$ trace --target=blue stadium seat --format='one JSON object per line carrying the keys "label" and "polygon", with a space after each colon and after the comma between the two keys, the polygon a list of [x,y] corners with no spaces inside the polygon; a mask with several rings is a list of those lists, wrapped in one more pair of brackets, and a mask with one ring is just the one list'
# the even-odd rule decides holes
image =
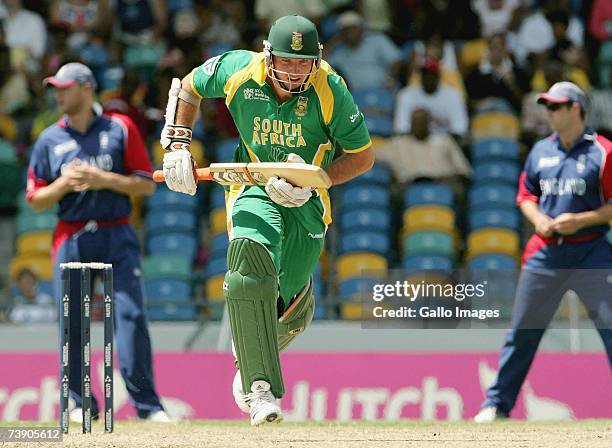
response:
{"label": "blue stadium seat", "polygon": [[226,254],[229,244],[229,238],[227,233],[221,233],[211,238],[209,246],[209,252],[213,254],[220,253]]}
{"label": "blue stadium seat", "polygon": [[422,183],[418,183],[407,188],[404,195],[404,202],[406,208],[419,205],[437,205],[446,206],[452,209],[454,202],[452,190],[446,185],[433,182],[424,182]]}
{"label": "blue stadium seat", "polygon": [[148,318],[152,321],[188,321],[197,319],[197,314],[193,305],[185,304],[168,303],[163,305],[150,305],[147,310]]}
{"label": "blue stadium seat", "polygon": [[51,281],[47,281],[39,280],[38,284],[37,285],[37,291],[40,293],[46,294],[52,297],[56,296],[55,295],[54,291],[53,284]]}
{"label": "blue stadium seat", "polygon": [[361,208],[363,209],[349,210],[340,213],[341,230],[346,231],[359,229],[364,230],[371,230],[383,232],[389,232],[391,225],[390,221],[391,219],[389,210],[386,210],[378,208]]}
{"label": "blue stadium seat", "polygon": [[517,268],[518,264],[516,258],[505,254],[485,254],[474,257],[469,260],[468,266],[470,270],[512,270]]}
{"label": "blue stadium seat", "polygon": [[507,183],[513,186],[519,185],[518,183],[520,172],[520,166],[516,163],[505,161],[487,161],[485,162],[476,163],[474,167],[474,172],[472,180],[473,183],[498,182]]}
{"label": "blue stadium seat", "polygon": [[516,194],[517,190],[516,187],[503,184],[498,185],[483,185],[472,187],[469,192],[469,199],[468,201],[471,214],[477,210],[498,209],[515,209]]}
{"label": "blue stadium seat", "polygon": [[516,141],[508,139],[491,138],[488,138],[477,141],[471,148],[472,161],[476,164],[483,161],[492,160],[498,161],[503,160],[518,162],[519,158],[519,147]]}
{"label": "blue stadium seat", "polygon": [[390,247],[391,245],[389,233],[366,231],[355,231],[353,232],[345,232],[340,238],[339,255],[356,252],[372,252],[387,256],[389,255]]}
{"label": "blue stadium seat", "polygon": [[148,241],[148,250],[151,255],[155,255],[165,253],[175,254],[178,253],[191,261],[195,258],[197,251],[197,241],[195,237],[189,234],[181,233],[163,233],[151,237]]}
{"label": "blue stadium seat", "polygon": [[145,225],[148,235],[151,236],[156,233],[171,232],[193,232],[196,228],[196,216],[194,212],[178,211],[159,211],[155,210],[147,214],[145,221]]}
{"label": "blue stadium seat", "polygon": [[227,259],[224,253],[223,255],[211,257],[206,263],[205,272],[206,277],[209,278],[225,274],[227,270]]}
{"label": "blue stadium seat", "polygon": [[348,182],[345,186],[346,187],[364,184],[379,185],[384,187],[388,187],[391,182],[391,173],[389,168],[386,164],[382,163],[375,163],[372,168],[368,171],[355,178]]}
{"label": "blue stadium seat", "polygon": [[364,115],[366,124],[371,135],[376,135],[384,137],[391,137],[393,125],[391,116],[381,116],[370,114]]}
{"label": "blue stadium seat", "polygon": [[356,186],[349,186],[342,189],[341,197],[342,207],[351,209],[368,206],[377,207],[388,208],[390,196],[388,189],[380,186],[370,186],[358,185]]}
{"label": "blue stadium seat", "polygon": [[143,261],[143,270],[145,281],[164,279],[173,279],[186,281],[190,281],[192,273],[191,262],[185,258],[179,255],[157,255],[146,257]]}
{"label": "blue stadium seat", "polygon": [[225,192],[224,188],[217,184],[212,188],[210,198],[210,210],[214,210],[218,208],[225,208]]}
{"label": "blue stadium seat", "polygon": [[154,194],[146,198],[146,204],[148,209],[152,211],[157,209],[166,210],[179,210],[181,209],[187,211],[196,209],[198,205],[197,196],[193,196],[179,193],[169,190],[164,183],[158,185]]}
{"label": "blue stadium seat", "polygon": [[222,141],[218,143],[216,150],[216,162],[231,162],[233,159],[234,152],[237,147],[238,143],[238,138],[229,138]]}
{"label": "blue stadium seat", "polygon": [[486,227],[497,227],[508,228],[519,232],[520,220],[518,210],[508,208],[506,209],[494,210],[496,209],[478,211],[474,212],[469,215],[469,227],[471,231]]}
{"label": "blue stadium seat", "polygon": [[344,301],[349,300],[356,294],[362,294],[372,293],[373,289],[373,285],[381,282],[380,279],[369,277],[355,277],[342,281],[338,286],[339,294],[339,298]]}
{"label": "blue stadium seat", "polygon": [[450,257],[454,257],[454,244],[452,236],[446,232],[426,231],[420,231],[407,234],[404,241],[404,252],[405,256],[427,255],[440,255]]}
{"label": "blue stadium seat", "polygon": [[192,134],[192,137],[197,140],[201,141],[205,140],[206,137],[205,128],[203,121],[201,118],[200,118],[195,121]]}
{"label": "blue stadium seat", "polygon": [[155,280],[149,280],[145,282],[145,289],[147,298],[152,305],[155,305],[155,302],[161,300],[168,302],[187,302],[191,301],[191,287],[189,282],[176,279],[157,279]]}
{"label": "blue stadium seat", "polygon": [[410,273],[429,270],[442,271],[449,274],[453,268],[453,261],[451,258],[444,256],[438,256],[418,255],[416,256],[409,256],[404,258],[402,268]]}
{"label": "blue stadium seat", "polygon": [[351,91],[355,102],[359,108],[365,115],[376,114],[380,114],[390,116],[393,114],[394,102],[394,92],[384,88],[377,88],[355,89]]}

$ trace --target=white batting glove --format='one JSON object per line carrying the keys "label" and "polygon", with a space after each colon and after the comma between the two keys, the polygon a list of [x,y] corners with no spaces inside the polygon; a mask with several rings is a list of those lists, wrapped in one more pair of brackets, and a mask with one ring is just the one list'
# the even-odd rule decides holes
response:
{"label": "white batting glove", "polygon": [[[306,203],[312,196],[312,187],[295,187],[283,178],[272,176],[268,181],[265,187],[266,192],[272,201],[282,206],[290,208],[300,207]],[[305,163],[304,159],[298,155],[293,153],[290,153],[287,158],[287,162],[298,163]]]}
{"label": "white batting glove", "polygon": [[170,190],[191,195],[195,195],[197,187],[197,181],[195,177],[195,165],[190,152],[184,148],[179,150],[169,151],[164,154],[163,163],[163,171],[166,184]]}

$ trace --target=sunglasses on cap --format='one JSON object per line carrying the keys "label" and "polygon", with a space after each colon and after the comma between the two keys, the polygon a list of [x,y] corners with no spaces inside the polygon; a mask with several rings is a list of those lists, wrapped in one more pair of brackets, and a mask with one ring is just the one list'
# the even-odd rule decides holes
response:
{"label": "sunglasses on cap", "polygon": [[566,107],[570,107],[573,102],[574,101],[569,101],[571,102],[555,103],[547,103],[545,106],[548,111],[556,111],[560,109],[565,106]]}

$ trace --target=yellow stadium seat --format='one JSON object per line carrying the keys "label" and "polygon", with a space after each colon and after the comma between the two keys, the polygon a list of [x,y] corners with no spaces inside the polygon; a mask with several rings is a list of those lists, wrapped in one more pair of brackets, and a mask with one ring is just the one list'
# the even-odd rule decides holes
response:
{"label": "yellow stadium seat", "polygon": [[213,236],[223,233],[227,232],[226,209],[222,207],[213,210],[210,214],[210,235]]}
{"label": "yellow stadium seat", "polygon": [[408,209],[404,214],[403,220],[405,229],[410,232],[424,230],[434,230],[443,231],[448,233],[452,233],[455,226],[455,214],[453,210],[447,207],[437,206],[416,206]]}
{"label": "yellow stadium seat", "polygon": [[50,256],[52,245],[52,232],[32,232],[20,235],[16,243],[18,255],[41,255]]}
{"label": "yellow stadium seat", "polygon": [[468,258],[478,255],[488,253],[498,253],[516,256],[519,250],[519,236],[517,232],[508,229],[486,228],[482,228],[471,233],[468,237]]}
{"label": "yellow stadium seat", "polygon": [[336,265],[336,274],[338,282],[349,278],[363,275],[363,270],[374,271],[367,276],[379,275],[381,277],[385,275],[388,268],[387,260],[382,256],[376,254],[362,252],[364,253],[354,253],[340,256],[337,260]]}
{"label": "yellow stadium seat", "polygon": [[362,317],[362,304],[358,302],[351,302],[347,303],[341,304],[340,309],[340,314],[342,319],[347,320],[360,320]]}
{"label": "yellow stadium seat", "polygon": [[496,112],[489,113],[478,115],[472,119],[471,135],[474,140],[477,140],[485,138],[500,138],[517,139],[519,135],[519,120],[515,116],[508,114]]}
{"label": "yellow stadium seat", "polygon": [[17,125],[15,120],[11,116],[0,114],[0,133],[6,140],[13,141],[17,138]]}
{"label": "yellow stadium seat", "polygon": [[[207,166],[207,162],[205,156],[205,149],[203,143],[198,140],[193,139],[190,146],[190,150],[193,158],[198,166],[201,167]],[[162,166],[163,162],[163,158],[165,151],[158,142],[153,145],[153,162],[155,166]]]}
{"label": "yellow stadium seat", "polygon": [[207,280],[205,289],[207,299],[211,302],[222,302],[224,299],[223,293],[223,289],[224,275],[217,275],[219,276],[212,277]]}
{"label": "yellow stadium seat", "polygon": [[37,255],[35,256],[28,255],[24,256],[16,256],[11,262],[10,269],[11,279],[16,279],[20,272],[26,269],[31,270],[40,280],[51,281],[53,277],[53,265],[50,256]]}
{"label": "yellow stadium seat", "polygon": [[463,72],[465,73],[480,63],[482,59],[486,56],[487,52],[487,44],[485,39],[477,39],[466,42],[461,49],[461,63]]}
{"label": "yellow stadium seat", "polygon": [[448,284],[452,284],[450,278],[434,271],[432,272],[421,271],[416,273],[409,275],[404,279],[411,284],[419,284],[423,283],[429,285],[439,285],[444,286]]}

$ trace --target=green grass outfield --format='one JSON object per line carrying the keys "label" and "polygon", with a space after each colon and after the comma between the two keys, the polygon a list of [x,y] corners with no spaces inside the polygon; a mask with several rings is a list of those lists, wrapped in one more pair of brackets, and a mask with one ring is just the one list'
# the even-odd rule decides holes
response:
{"label": "green grass outfield", "polygon": [[[27,447],[124,447],[227,447],[235,448],[262,447],[333,447],[338,448],[361,447],[521,447],[556,448],[565,447],[612,448],[612,420],[588,420],[565,422],[538,422],[504,421],[486,425],[478,425],[471,422],[429,422],[411,421],[389,422],[315,422],[297,423],[287,422],[254,428],[246,421],[192,421],[166,424],[135,421],[116,421],[114,434],[104,434],[101,421],[93,424],[92,434],[81,434],[80,424],[73,424],[69,435],[65,437],[62,443],[22,443],[0,444],[8,448],[20,446]],[[0,427],[8,427],[10,423],[2,422]],[[33,426],[22,422],[17,425]],[[38,423],[37,427],[50,427]]]}

